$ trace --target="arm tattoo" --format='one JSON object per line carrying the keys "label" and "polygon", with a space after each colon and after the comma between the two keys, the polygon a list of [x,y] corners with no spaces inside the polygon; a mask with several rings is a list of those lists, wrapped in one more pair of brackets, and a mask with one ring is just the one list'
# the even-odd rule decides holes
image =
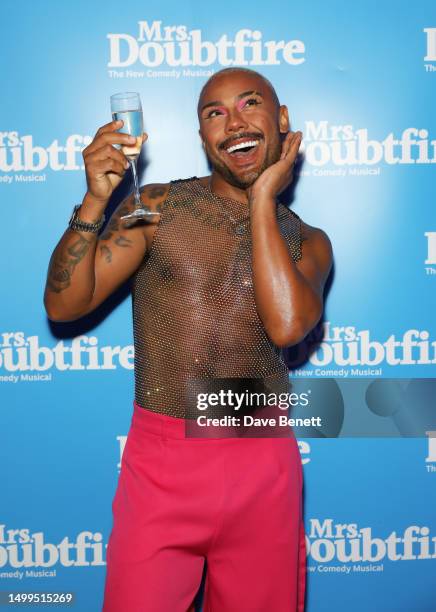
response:
{"label": "arm tattoo", "polygon": [[149,191],[148,196],[152,199],[156,199],[163,196],[164,195],[166,190],[162,187],[154,187]]}
{"label": "arm tattoo", "polygon": [[118,220],[116,217],[112,217],[107,226],[104,232],[99,239],[104,240],[108,240],[112,237],[113,233],[117,231],[119,227]]}
{"label": "arm tattoo", "polygon": [[121,247],[127,247],[131,246],[132,242],[133,241],[129,239],[122,235],[120,235],[114,240],[115,244]]}
{"label": "arm tattoo", "polygon": [[[140,190],[141,194],[145,193],[146,197],[150,199],[156,199],[160,198],[166,194],[167,190],[165,187],[159,186],[151,187],[147,186],[143,186]],[[143,202],[144,207],[148,210],[151,208]],[[162,205],[158,204],[157,208]]]}
{"label": "arm tattoo", "polygon": [[110,249],[106,245],[102,245],[101,247],[100,245],[100,251],[102,255],[107,263],[111,263],[112,259],[112,253]]}
{"label": "arm tattoo", "polygon": [[49,266],[47,285],[48,289],[58,294],[70,286],[73,273],[75,268],[85,256],[92,243],[79,234],[76,240],[65,249],[62,249],[58,254],[54,253]]}

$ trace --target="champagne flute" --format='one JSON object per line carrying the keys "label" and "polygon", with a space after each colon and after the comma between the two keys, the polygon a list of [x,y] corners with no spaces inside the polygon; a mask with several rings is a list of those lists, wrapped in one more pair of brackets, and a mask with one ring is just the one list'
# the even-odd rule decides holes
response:
{"label": "champagne flute", "polygon": [[110,98],[112,116],[113,120],[121,120],[124,122],[122,127],[118,131],[124,133],[128,133],[136,138],[136,143],[132,146],[126,146],[124,145],[120,148],[127,158],[131,168],[134,181],[134,199],[135,207],[134,211],[121,217],[123,221],[127,222],[126,225],[133,225],[136,220],[146,219],[160,213],[150,211],[145,208],[140,197],[137,168],[137,161],[141,152],[143,133],[143,119],[141,102],[139,93],[129,92],[113,94]]}

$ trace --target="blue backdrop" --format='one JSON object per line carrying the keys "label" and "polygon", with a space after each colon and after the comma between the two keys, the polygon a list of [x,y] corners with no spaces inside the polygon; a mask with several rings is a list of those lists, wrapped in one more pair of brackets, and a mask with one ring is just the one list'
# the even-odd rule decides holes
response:
{"label": "blue backdrop", "polygon": [[325,429],[299,433],[305,480],[305,519],[308,553],[307,611],[433,611],[436,555],[436,427],[435,408],[436,320],[436,228],[434,189],[436,151],[435,89],[436,81],[436,8],[433,0],[359,3],[275,1],[262,5],[153,1],[52,3],[11,3],[0,24],[3,53],[0,140],[0,184],[2,224],[2,318],[0,334],[1,430],[0,591],[74,591],[77,611],[93,611],[101,608],[105,567],[105,548],[111,526],[111,505],[132,410],[133,390],[133,357],[130,300],[123,291],[95,314],[73,325],[50,325],[41,304],[49,255],[64,230],[74,204],[81,201],[86,188],[81,153],[99,126],[110,120],[109,95],[123,90],[140,92],[149,139],[142,154],[141,177],[144,184],[208,173],[197,132],[196,98],[208,75],[227,65],[243,65],[259,70],[275,84],[281,101],[289,106],[293,128],[304,131],[304,158],[299,166],[292,207],[306,222],[324,229],[332,240],[335,260],[323,321],[302,345],[287,352],[293,384],[300,391],[311,389],[313,413],[325,415]]}

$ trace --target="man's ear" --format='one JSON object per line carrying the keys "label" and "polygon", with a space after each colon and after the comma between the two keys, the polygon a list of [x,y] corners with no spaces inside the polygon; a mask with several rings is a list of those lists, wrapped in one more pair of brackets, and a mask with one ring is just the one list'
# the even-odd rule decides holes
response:
{"label": "man's ear", "polygon": [[201,142],[203,149],[205,149],[205,144],[201,133],[201,129],[199,129],[198,132]]}
{"label": "man's ear", "polygon": [[290,124],[288,110],[286,106],[285,105],[281,105],[279,109],[279,129],[281,134],[283,134],[287,133],[290,129]]}

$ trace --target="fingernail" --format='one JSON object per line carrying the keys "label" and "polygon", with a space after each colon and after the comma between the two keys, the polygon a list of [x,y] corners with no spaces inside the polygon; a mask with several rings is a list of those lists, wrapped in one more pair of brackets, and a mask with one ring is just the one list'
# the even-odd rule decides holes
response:
{"label": "fingernail", "polygon": [[128,142],[133,143],[137,142],[136,141],[136,138],[132,136],[129,136],[128,138]]}
{"label": "fingernail", "polygon": [[125,169],[128,169],[129,167],[129,163],[127,160],[124,164]]}
{"label": "fingernail", "polygon": [[123,123],[123,121],[121,120],[116,120],[115,124],[116,123],[118,125],[124,124]]}

